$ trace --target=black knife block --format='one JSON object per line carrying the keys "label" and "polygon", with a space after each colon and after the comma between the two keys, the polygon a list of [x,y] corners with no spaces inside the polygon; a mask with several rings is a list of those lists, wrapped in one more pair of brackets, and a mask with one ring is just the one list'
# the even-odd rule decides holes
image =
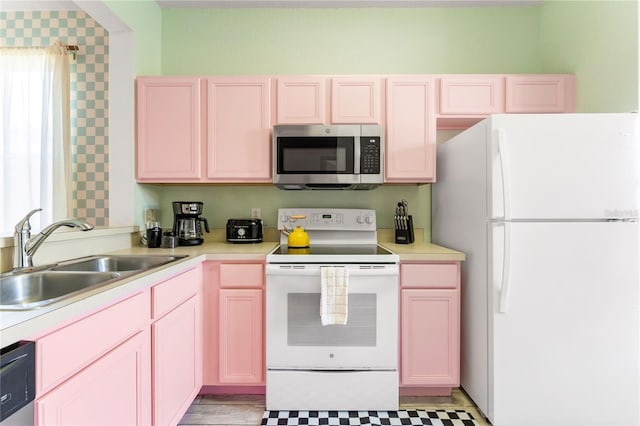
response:
{"label": "black knife block", "polygon": [[406,218],[406,228],[402,220],[400,226],[397,222],[395,230],[395,243],[400,244],[409,244],[415,242],[414,230],[412,216],[408,215]]}

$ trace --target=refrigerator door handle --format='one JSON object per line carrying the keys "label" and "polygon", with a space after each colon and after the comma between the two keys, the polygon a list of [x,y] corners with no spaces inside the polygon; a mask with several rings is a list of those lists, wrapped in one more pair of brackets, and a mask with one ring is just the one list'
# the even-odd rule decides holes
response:
{"label": "refrigerator door handle", "polygon": [[511,199],[510,176],[510,170],[508,160],[508,153],[505,129],[499,127],[496,131],[496,135],[500,162],[502,179],[503,211],[503,219],[507,221],[511,219]]}
{"label": "refrigerator door handle", "polygon": [[499,295],[499,313],[506,314],[508,309],[508,301],[510,282],[510,262],[511,248],[510,250],[511,242],[511,223],[507,222],[504,222],[503,258],[502,267],[502,280]]}

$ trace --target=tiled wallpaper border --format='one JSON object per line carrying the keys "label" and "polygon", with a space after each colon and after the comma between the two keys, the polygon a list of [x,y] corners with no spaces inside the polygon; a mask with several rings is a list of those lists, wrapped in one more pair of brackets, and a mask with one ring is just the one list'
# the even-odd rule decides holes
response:
{"label": "tiled wallpaper border", "polygon": [[67,44],[79,46],[79,52],[75,61],[71,61],[71,121],[72,165],[73,184],[72,193],[74,216],[86,219],[97,226],[107,226],[109,217],[108,188],[109,159],[108,154],[108,57],[109,41],[107,31],[83,11],[18,11],[14,12],[0,12],[0,46],[46,46],[58,39]]}

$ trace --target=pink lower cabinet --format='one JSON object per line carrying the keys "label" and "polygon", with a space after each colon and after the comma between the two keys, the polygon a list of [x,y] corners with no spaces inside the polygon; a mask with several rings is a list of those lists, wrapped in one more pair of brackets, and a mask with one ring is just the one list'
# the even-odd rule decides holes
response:
{"label": "pink lower cabinet", "polygon": [[220,321],[219,325],[220,337],[219,379],[221,384],[259,384],[263,383],[264,370],[263,365],[263,289],[220,289]]}
{"label": "pink lower cabinet", "polygon": [[460,366],[460,270],[458,261],[448,263],[402,263],[400,275],[401,287],[401,395],[449,395],[453,387],[459,386]]}
{"label": "pink lower cabinet", "polygon": [[202,387],[202,358],[201,267],[190,270],[152,287],[152,301],[154,321],[152,325],[153,421],[153,425],[174,425],[178,423]]}
{"label": "pink lower cabinet", "polygon": [[[96,424],[113,425],[149,425],[148,388],[150,382],[148,376],[148,332],[144,331],[137,334],[111,351],[45,396],[38,399],[36,424],[49,426],[88,425]],[[70,346],[69,351],[81,344],[76,341],[76,345]]]}
{"label": "pink lower cabinet", "polygon": [[89,425],[93,424],[128,425],[147,425],[151,423],[150,339],[148,330],[149,310],[148,292],[142,292],[36,338],[37,373],[36,425]]}
{"label": "pink lower cabinet", "polygon": [[225,262],[210,261],[205,263],[204,306],[204,384],[222,389],[228,392],[235,392],[234,389],[263,388],[265,381],[264,332],[264,263],[251,261]]}

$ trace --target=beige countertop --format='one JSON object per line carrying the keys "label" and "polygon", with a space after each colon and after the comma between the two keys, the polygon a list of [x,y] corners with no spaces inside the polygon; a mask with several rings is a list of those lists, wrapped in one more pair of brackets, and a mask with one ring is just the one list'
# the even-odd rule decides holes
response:
{"label": "beige countertop", "polygon": [[[280,245],[276,240],[253,244],[233,244],[226,242],[223,232],[214,231],[203,245],[188,247],[177,247],[173,249],[156,248],[152,249],[139,246],[108,252],[112,254],[126,254],[189,255],[185,259],[160,267],[148,272],[129,277],[87,293],[38,309],[23,311],[0,311],[0,348],[22,339],[29,339],[55,326],[82,316],[113,302],[145,289],[151,285],[197,265],[206,260],[223,260],[232,261],[236,260],[263,261],[266,255]],[[393,239],[393,230],[379,230],[379,244],[400,256],[400,262],[417,261],[463,261],[465,257],[464,253],[419,240],[411,244],[394,244]]]}
{"label": "beige countertop", "polygon": [[422,242],[418,242],[410,244],[396,244],[393,242],[386,242],[382,241],[378,244],[397,254],[398,254],[401,262],[418,261],[465,261],[465,254],[451,249],[430,243]]}

